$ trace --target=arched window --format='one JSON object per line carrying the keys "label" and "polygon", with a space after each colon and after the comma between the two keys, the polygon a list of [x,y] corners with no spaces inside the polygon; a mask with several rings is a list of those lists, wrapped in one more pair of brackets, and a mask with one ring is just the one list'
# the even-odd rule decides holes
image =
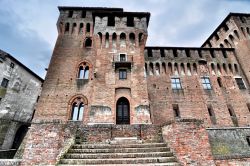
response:
{"label": "arched window", "polygon": [[130,43],[134,45],[135,43],[135,34],[134,33],[130,33],[129,36]]}
{"label": "arched window", "polygon": [[143,33],[139,33],[139,37],[138,40],[139,38],[139,43],[141,43],[143,39]]}
{"label": "arched window", "polygon": [[112,46],[115,48],[116,47],[117,37],[116,33],[113,33],[112,38]]}
{"label": "arched window", "polygon": [[215,75],[215,67],[214,63],[211,63],[211,71],[212,75]]}
{"label": "arched window", "polygon": [[148,72],[148,67],[146,66],[148,66],[146,62],[145,64],[145,76],[147,76]]}
{"label": "arched window", "polygon": [[169,61],[168,66],[169,75],[172,75],[173,71],[172,73],[172,63],[170,62]]}
{"label": "arched window", "polygon": [[246,37],[245,31],[243,27],[241,27],[241,30],[244,36]]}
{"label": "arched window", "polygon": [[239,35],[237,30],[234,30],[234,33],[237,38],[240,39]]}
{"label": "arched window", "polygon": [[90,31],[90,23],[87,23],[86,26],[86,32],[89,33]]}
{"label": "arched window", "polygon": [[178,64],[176,62],[174,65],[174,75],[179,75]]}
{"label": "arched window", "polygon": [[191,76],[191,67],[190,63],[187,63],[187,75]]}
{"label": "arched window", "polygon": [[218,75],[221,75],[221,68],[219,62],[217,65],[217,69]]}
{"label": "arched window", "polygon": [[230,64],[228,64],[228,66],[230,73],[233,73],[232,65]]}
{"label": "arched window", "polygon": [[196,63],[193,63],[193,73],[196,74],[197,74],[197,67]]}
{"label": "arched window", "polygon": [[87,79],[89,78],[89,67],[87,65],[84,70],[84,77],[82,78]]}
{"label": "arched window", "polygon": [[234,64],[235,73],[238,73],[238,68],[237,64]]}
{"label": "arched window", "polygon": [[65,26],[65,33],[68,33],[70,28],[70,24],[68,23],[66,23]]}
{"label": "arched window", "polygon": [[105,48],[109,48],[109,33],[106,33],[105,38]]}
{"label": "arched window", "polygon": [[224,45],[222,44],[219,45],[221,46],[219,47],[224,48]]}
{"label": "arched window", "polygon": [[248,36],[250,36],[250,31],[248,26],[246,29]]}
{"label": "arched window", "polygon": [[79,32],[81,35],[83,33],[83,29],[84,25],[83,23],[80,23]]}
{"label": "arched window", "polygon": [[156,75],[160,75],[160,67],[159,63],[156,63],[155,71]]}
{"label": "arched window", "polygon": [[80,64],[78,74],[78,78],[81,79],[89,79],[89,72],[90,74],[89,70],[90,68],[88,63],[84,62]]}
{"label": "arched window", "polygon": [[85,47],[91,47],[92,46],[92,42],[91,38],[86,38],[85,43]]}
{"label": "arched window", "polygon": [[77,28],[77,24],[75,23],[73,23],[73,26],[71,34],[72,32],[72,34],[76,32],[77,31],[76,26]]}
{"label": "arched window", "polygon": [[150,63],[149,66],[149,75],[153,75],[154,74],[153,72],[154,68],[153,70],[154,66],[153,68],[153,63]]}
{"label": "arched window", "polygon": [[223,67],[224,73],[227,73],[227,67],[225,63],[223,63]]}
{"label": "arched window", "polygon": [[230,40],[234,43],[234,39],[235,40],[233,36],[231,35],[229,35]]}
{"label": "arched window", "polygon": [[102,33],[100,32],[98,32],[99,41],[100,45],[101,48],[102,45]]}
{"label": "arched window", "polygon": [[166,74],[166,65],[164,61],[162,64],[162,73],[165,74]]}
{"label": "arched window", "polygon": [[232,47],[232,46],[228,41],[226,38],[224,41],[227,46],[228,47]]}
{"label": "arched window", "polygon": [[126,47],[126,34],[125,33],[121,33],[120,36],[120,46],[122,47]]}
{"label": "arched window", "polygon": [[184,75],[185,75],[185,68],[183,63],[181,63],[181,74]]}
{"label": "arched window", "polygon": [[83,103],[86,102],[83,98],[79,97],[75,98],[72,102],[71,109],[71,113],[70,120],[77,121],[81,121],[83,119],[84,109],[85,104]]}

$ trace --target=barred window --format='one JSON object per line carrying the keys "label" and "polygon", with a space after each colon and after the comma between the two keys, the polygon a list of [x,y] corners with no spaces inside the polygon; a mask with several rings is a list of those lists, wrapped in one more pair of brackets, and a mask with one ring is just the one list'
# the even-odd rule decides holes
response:
{"label": "barred window", "polygon": [[207,77],[203,77],[201,78],[202,84],[204,89],[209,90],[211,90],[212,89],[210,81],[211,80]]}
{"label": "barred window", "polygon": [[171,86],[173,90],[178,90],[182,89],[181,82],[180,83],[180,78],[171,78]]}

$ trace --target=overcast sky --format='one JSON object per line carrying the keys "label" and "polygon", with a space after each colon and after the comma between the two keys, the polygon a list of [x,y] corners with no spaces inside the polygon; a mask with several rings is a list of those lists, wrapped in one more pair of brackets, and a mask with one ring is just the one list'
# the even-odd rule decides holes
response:
{"label": "overcast sky", "polygon": [[186,46],[199,47],[230,12],[250,13],[250,0],[0,0],[0,49],[6,51],[43,78],[46,74],[44,69],[48,67],[55,42],[57,37],[56,22],[59,14],[57,6],[62,6],[115,7],[124,8],[125,11],[150,12],[151,16],[149,26],[149,35],[147,43],[148,46]]}

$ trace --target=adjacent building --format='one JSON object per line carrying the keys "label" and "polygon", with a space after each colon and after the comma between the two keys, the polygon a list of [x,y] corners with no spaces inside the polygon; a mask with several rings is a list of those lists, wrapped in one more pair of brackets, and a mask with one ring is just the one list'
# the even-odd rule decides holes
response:
{"label": "adjacent building", "polygon": [[30,125],[41,90],[43,79],[41,78],[12,56],[4,51],[0,50],[0,87],[0,151],[1,157],[6,157],[4,151],[8,152],[12,148],[14,151],[18,148]]}

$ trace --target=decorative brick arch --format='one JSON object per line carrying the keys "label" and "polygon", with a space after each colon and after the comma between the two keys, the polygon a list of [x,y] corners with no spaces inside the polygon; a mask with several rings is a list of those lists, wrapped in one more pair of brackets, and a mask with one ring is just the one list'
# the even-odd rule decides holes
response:
{"label": "decorative brick arch", "polygon": [[78,94],[74,96],[69,100],[68,105],[68,112],[67,110],[68,114],[67,118],[69,121],[72,117],[72,108],[74,104],[78,105],[79,106],[82,102],[84,106],[84,112],[86,112],[88,103],[87,97],[85,97],[85,96],[81,94]]}
{"label": "decorative brick arch", "polygon": [[88,61],[87,60],[83,60],[83,61],[79,63],[76,67],[75,71],[76,75],[76,78],[79,78],[79,71],[81,67],[84,69],[88,66],[89,68],[89,74],[88,79],[91,79],[92,81],[93,77],[93,65]]}

